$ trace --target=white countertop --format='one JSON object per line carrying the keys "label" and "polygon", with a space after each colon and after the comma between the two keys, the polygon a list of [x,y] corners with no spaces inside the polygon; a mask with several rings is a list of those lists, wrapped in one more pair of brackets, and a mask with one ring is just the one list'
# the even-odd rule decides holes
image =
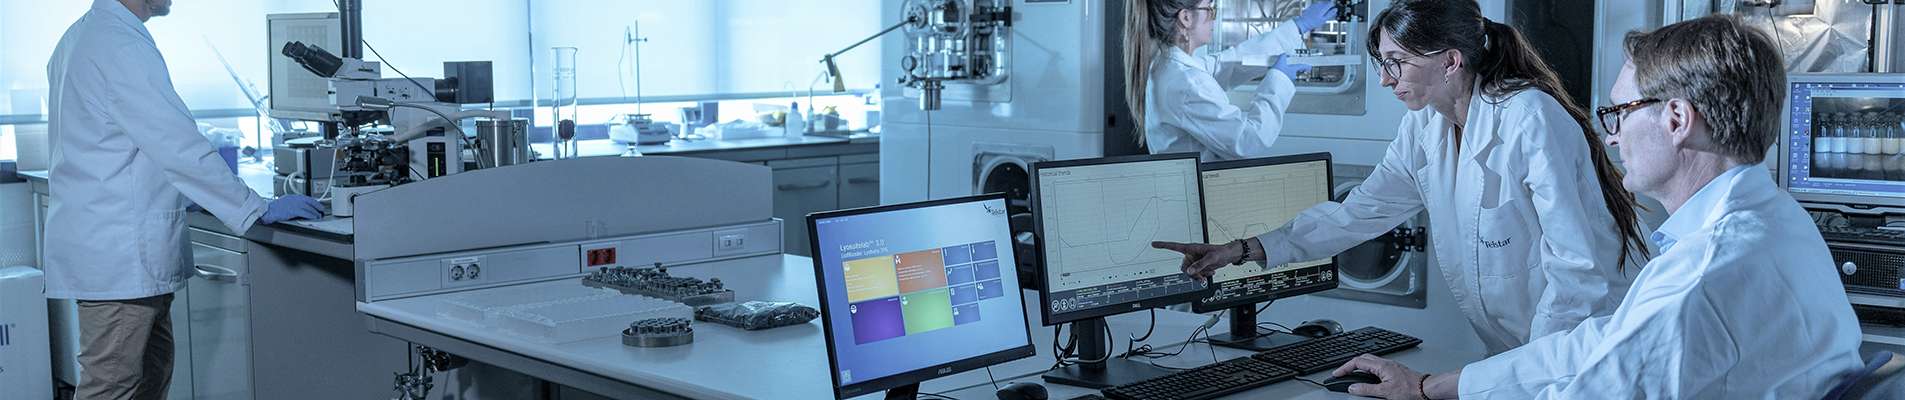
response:
{"label": "white countertop", "polygon": [[[687,346],[643,349],[623,346],[615,333],[567,343],[545,343],[435,312],[444,297],[474,292],[461,292],[359,304],[357,309],[376,318],[591,374],[595,377],[690,398],[725,399],[786,398],[815,399],[833,396],[821,321],[761,331],[747,331],[714,324],[695,323],[695,341]],[[795,301],[805,305],[818,305],[811,258],[779,255],[669,268],[674,275],[720,278],[737,292],[737,300]],[[1011,381],[1032,380],[1052,366],[1052,329],[1041,325],[1035,305],[1040,304],[1035,291],[1025,291],[1036,356],[991,366],[989,373],[1001,386]],[[1175,350],[1208,317],[1176,311],[1159,310],[1156,330],[1150,344],[1166,352]],[[924,382],[922,392],[951,394],[960,398],[990,398],[992,379],[985,368]],[[1402,361],[1431,370],[1452,369],[1481,356],[1454,354],[1430,344],[1394,355]],[[1147,313],[1138,312],[1107,318],[1122,349],[1125,335],[1142,334],[1150,321]],[[1252,391],[1239,396],[1272,397],[1298,396],[1321,391],[1308,384],[1289,380]],[[1186,367],[1210,363],[1213,351],[1208,345],[1191,345],[1182,355],[1156,360],[1158,364]],[[1048,384],[1056,400],[1096,390]],[[470,356],[475,360],[539,376],[535,367]],[[575,278],[527,284],[554,288],[581,284]],[[1226,359],[1250,354],[1240,350],[1215,348],[1215,356]],[[1225,333],[1225,323],[1213,327],[1214,334]]]}

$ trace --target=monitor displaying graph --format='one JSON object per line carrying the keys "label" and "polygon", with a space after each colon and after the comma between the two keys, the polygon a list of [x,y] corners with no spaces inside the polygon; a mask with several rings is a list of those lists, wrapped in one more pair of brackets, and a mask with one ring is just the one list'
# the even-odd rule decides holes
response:
{"label": "monitor displaying graph", "polygon": [[1204,241],[1202,203],[1195,154],[1187,155],[1141,156],[1042,163],[1034,166],[1035,204],[1045,286],[1047,325],[1123,312],[1143,307],[1189,301],[1203,286],[1181,273],[1181,254],[1150,247],[1153,241],[1196,243]]}
{"label": "monitor displaying graph", "polygon": [[[1332,185],[1330,160],[1327,152],[1206,164],[1201,172],[1205,203],[1205,225],[1209,244],[1219,244],[1256,237],[1287,224],[1303,211],[1317,204],[1330,200]],[[1252,304],[1284,296],[1335,287],[1337,272],[1332,258],[1324,258],[1267,266],[1254,262],[1220,268],[1213,275],[1211,292],[1197,303],[1199,309],[1229,307],[1237,303]]]}

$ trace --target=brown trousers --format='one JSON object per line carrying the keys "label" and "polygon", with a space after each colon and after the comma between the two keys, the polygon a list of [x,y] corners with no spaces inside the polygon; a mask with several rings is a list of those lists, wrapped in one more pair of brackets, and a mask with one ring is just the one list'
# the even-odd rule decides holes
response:
{"label": "brown trousers", "polygon": [[81,352],[78,359],[82,369],[75,396],[78,400],[157,400],[165,398],[172,377],[174,352],[174,340],[169,312],[173,293],[144,298],[112,301],[78,301],[78,317],[81,330]]}

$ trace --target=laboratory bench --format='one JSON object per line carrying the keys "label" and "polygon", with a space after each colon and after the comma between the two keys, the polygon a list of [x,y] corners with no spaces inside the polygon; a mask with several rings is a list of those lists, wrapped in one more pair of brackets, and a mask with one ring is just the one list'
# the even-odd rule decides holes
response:
{"label": "laboratory bench", "polygon": [[[353,220],[334,216],[258,226],[242,234],[232,233],[208,213],[198,212],[186,218],[198,278],[176,294],[172,313],[177,341],[172,398],[385,398],[391,393],[391,373],[407,370],[407,350],[404,342],[364,330],[365,317],[356,310]],[[802,220],[807,213],[878,204],[878,137],[863,135],[845,138],[811,136],[726,140],[676,141],[660,145],[637,146],[644,154],[720,159],[764,165],[775,168],[775,216],[786,220],[787,249],[807,249]],[[77,327],[72,301],[50,302],[56,336],[55,354],[77,354]],[[35,249],[42,248],[48,191],[48,171],[22,171],[17,174],[31,185],[35,214]],[[269,198],[275,193],[270,162],[241,162],[238,175],[253,190]],[[626,147],[602,140],[577,142],[583,156],[616,156]],[[76,381],[76,365],[56,363],[55,376],[66,382]]]}

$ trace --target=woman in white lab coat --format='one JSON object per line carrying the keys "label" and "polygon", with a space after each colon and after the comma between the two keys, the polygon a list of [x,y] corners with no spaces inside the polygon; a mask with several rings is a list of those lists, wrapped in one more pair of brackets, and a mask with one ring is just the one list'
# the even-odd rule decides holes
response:
{"label": "woman in white lab coat", "polygon": [[1556,76],[1513,28],[1484,18],[1474,0],[1398,0],[1372,21],[1370,54],[1378,59],[1382,82],[1409,108],[1381,164],[1341,203],[1325,202],[1303,212],[1286,226],[1255,238],[1222,245],[1158,244],[1187,254],[1185,272],[1206,278],[1217,268],[1241,259],[1264,260],[1269,265],[1328,257],[1385,232],[1424,209],[1429,213],[1434,260],[1460,308],[1492,355],[1551,333],[1568,330],[1590,316],[1608,315],[1614,310],[1649,251],[1642,239],[1633,195],[1621,187],[1621,179],[1587,122],[1587,114],[1564,93]]}
{"label": "woman in white lab coat", "polygon": [[[1211,42],[1216,18],[1212,0],[1132,0],[1127,2],[1124,52],[1126,99],[1143,143],[1153,154],[1199,152],[1202,160],[1209,161],[1267,156],[1281,129],[1283,116],[1294,94],[1294,77],[1310,66],[1287,63],[1281,55],[1303,46],[1302,37],[1322,24],[1335,12],[1329,0],[1313,3],[1291,22],[1211,56],[1194,56],[1195,50]],[[1226,91],[1258,77],[1263,79],[1247,110],[1230,104]]]}

